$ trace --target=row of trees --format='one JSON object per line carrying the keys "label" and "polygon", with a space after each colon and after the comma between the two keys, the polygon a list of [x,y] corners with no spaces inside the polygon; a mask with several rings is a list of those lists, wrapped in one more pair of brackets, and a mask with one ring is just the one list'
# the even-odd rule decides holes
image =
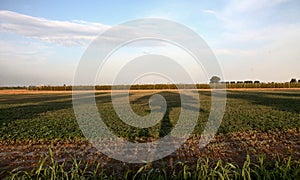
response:
{"label": "row of trees", "polygon": [[284,83],[277,83],[273,82],[271,83],[231,83],[225,84],[220,83],[212,84],[195,84],[197,85],[189,84],[156,84],[134,85],[117,85],[112,87],[111,85],[106,85],[100,86],[102,85],[92,86],[78,86],[74,87],[70,86],[30,86],[26,89],[31,90],[40,90],[61,91],[71,91],[72,89],[77,90],[113,90],[111,89],[118,90],[124,90],[128,89],[133,90],[143,90],[164,89],[195,89],[193,88],[201,89],[220,88],[224,88],[224,85],[228,88],[300,88],[300,83],[292,83],[288,82]]}
{"label": "row of trees", "polygon": [[[239,81],[221,82],[221,79],[217,76],[213,76],[210,80],[210,84],[195,84],[197,85],[189,84],[154,84],[132,85],[115,85],[112,87],[111,85],[107,85],[87,86],[78,86],[74,87],[70,85],[56,86],[31,86],[25,87],[27,86],[9,87],[0,87],[0,89],[19,89],[38,90],[61,91],[71,91],[72,89],[81,90],[109,90],[113,89],[122,90],[129,89],[133,90],[148,89],[192,89],[196,87],[198,89],[202,89],[219,88],[217,87],[223,88],[225,83],[227,88],[300,88],[300,78],[297,82],[297,79],[293,78],[289,82],[281,83],[274,82],[268,83],[263,83],[259,81]],[[222,84],[219,87],[218,84]]]}
{"label": "row of trees", "polygon": [[[220,83],[233,84],[237,83],[238,84],[243,84],[241,83],[250,84],[258,84],[261,82],[259,81],[250,81],[252,80],[248,81],[250,80],[246,81],[225,81],[227,82],[221,81],[221,78],[217,76],[213,76],[210,80],[210,84]],[[299,78],[298,82],[296,78],[292,78],[290,81],[290,83],[298,83],[296,82],[300,83],[300,79]]]}
{"label": "row of trees", "polygon": [[195,84],[197,85],[189,84],[144,84],[142,85],[113,85],[115,86],[107,85],[85,86],[74,86],[76,87],[68,86],[30,86],[26,89],[31,90],[41,90],[60,91],[68,91],[73,89],[76,90],[113,90],[111,89],[118,90],[124,90],[128,89],[132,90],[151,89],[192,89],[196,87],[196,88],[203,89],[209,89],[211,85],[207,84]]}

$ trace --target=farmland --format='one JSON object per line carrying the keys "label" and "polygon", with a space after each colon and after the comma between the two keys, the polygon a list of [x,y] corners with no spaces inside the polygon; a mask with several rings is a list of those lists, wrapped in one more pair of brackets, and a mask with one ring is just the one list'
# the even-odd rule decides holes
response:
{"label": "farmland", "polygon": [[[290,158],[294,162],[300,158],[300,90],[263,90],[256,89],[252,90],[227,90],[227,102],[225,114],[217,135],[211,143],[203,149],[199,149],[197,143],[209,116],[211,104],[211,91],[196,91],[200,98],[200,113],[197,124],[189,140],[176,152],[160,161],[153,162],[153,166],[159,167],[163,160],[167,169],[179,162],[187,162],[195,165],[199,158],[211,158],[214,163],[220,159],[225,162],[241,165],[246,159],[247,153],[252,157],[265,156],[266,160],[272,162],[278,157],[285,159]],[[73,109],[71,92],[47,93],[42,91],[35,93],[25,91],[21,93],[0,93],[0,142],[1,146],[0,167],[3,171],[9,171],[20,166],[25,169],[34,167],[37,163],[49,153],[49,147],[53,150],[54,158],[60,162],[66,161],[70,155],[86,160],[95,159],[104,162],[103,168],[112,167],[117,170],[122,163],[108,158],[95,150],[87,141],[83,135],[77,123]],[[149,98],[156,93],[164,97],[168,105],[166,114],[161,121],[154,126],[146,129],[132,127],[122,122],[114,111],[110,92],[96,92],[95,96],[98,109],[102,118],[112,132],[132,142],[153,141],[168,134],[176,124],[179,117],[181,107],[179,93],[175,90],[155,90],[151,91],[136,91],[130,92],[130,100],[132,109],[138,114],[143,116],[149,114]],[[183,91],[184,96],[188,96],[189,91]],[[141,166],[131,165],[133,169],[137,169]],[[122,97],[122,91],[118,96]]]}

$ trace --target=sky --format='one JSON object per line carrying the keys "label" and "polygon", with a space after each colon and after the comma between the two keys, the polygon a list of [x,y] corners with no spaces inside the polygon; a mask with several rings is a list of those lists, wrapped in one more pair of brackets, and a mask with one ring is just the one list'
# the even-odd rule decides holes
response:
{"label": "sky", "polygon": [[[160,1],[156,0],[148,1],[94,1],[90,0],[84,1],[67,0],[63,1],[15,0],[0,0],[0,86],[57,85],[72,84],[77,67],[83,55],[89,46],[97,36],[114,26],[132,20],[144,18],[160,18],[170,20],[184,25],[199,34],[215,55],[223,73],[222,80],[226,81],[249,80],[259,80],[265,82],[286,82],[293,78],[300,79],[299,61],[300,57],[300,1],[296,0],[194,0],[188,1],[170,0]],[[205,70],[196,67],[182,51],[169,44],[155,45],[125,47],[115,54],[115,59],[111,59],[111,64],[105,64],[103,72],[99,75],[97,83],[108,84],[113,82],[119,71],[125,72],[120,65],[124,65],[123,59],[130,57],[129,52],[134,52],[137,57],[149,53],[149,47],[154,52],[177,59],[191,75],[197,83],[207,83],[210,79],[205,75]],[[152,74],[145,78],[140,78],[138,83],[153,83],[166,82]],[[145,62],[149,68],[144,71],[161,69],[157,59],[150,64]],[[185,79],[178,76],[177,82],[186,83]],[[135,68],[129,68],[128,72],[134,72]],[[167,70],[172,74],[172,65]],[[115,81],[126,84],[130,81]],[[163,63],[169,62],[166,57]],[[140,59],[148,61],[145,57]]]}

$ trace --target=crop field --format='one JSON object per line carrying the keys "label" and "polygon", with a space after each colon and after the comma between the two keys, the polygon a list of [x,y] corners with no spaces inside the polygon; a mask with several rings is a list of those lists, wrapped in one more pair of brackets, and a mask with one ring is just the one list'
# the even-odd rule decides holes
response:
{"label": "crop field", "polygon": [[[185,106],[181,107],[180,94],[175,90],[139,91],[131,91],[129,100],[131,107],[136,114],[144,116],[150,113],[149,98],[156,93],[165,98],[167,105],[166,112],[161,120],[153,126],[148,128],[139,128],[130,126],[122,121],[115,112],[109,92],[95,92],[97,107],[103,120],[112,132],[129,141],[136,142],[154,141],[170,133],[177,122],[182,108],[186,108],[192,111],[199,108],[198,122],[191,136],[177,151],[161,160],[155,161],[151,165],[137,164],[126,164],[109,158],[99,152],[86,140],[77,123],[73,108],[71,92],[47,93],[39,92],[35,94],[31,91],[19,93],[0,93],[0,177],[10,175],[11,172],[26,172],[38,167],[44,168],[44,175],[50,171],[46,166],[39,164],[44,159],[44,163],[52,163],[53,167],[70,169],[74,166],[69,164],[74,159],[80,162],[89,164],[98,163],[101,172],[114,173],[124,175],[140,177],[150,172],[151,168],[156,169],[166,169],[165,177],[170,178],[174,173],[180,177],[196,177],[197,173],[191,170],[198,164],[204,167],[206,158],[210,159],[207,165],[215,167],[220,163],[219,168],[228,168],[228,174],[233,173],[231,168],[244,167],[245,163],[250,163],[250,159],[259,164],[263,157],[273,168],[278,160],[290,164],[289,173],[295,173],[290,177],[300,176],[300,90],[279,90],[264,90],[254,89],[252,90],[228,90],[225,114],[216,136],[205,148],[199,150],[198,143],[205,126],[211,110],[211,94],[210,90],[202,91],[186,91],[180,92],[190,101],[194,101],[193,96],[197,95],[200,99],[200,107]],[[116,100],[123,97],[122,91],[115,95]],[[163,177],[163,173],[154,171],[155,177]],[[242,168],[238,173],[237,177],[242,177]],[[255,170],[261,174],[264,167]],[[217,173],[210,177],[219,177]],[[78,174],[85,175],[77,169]],[[37,175],[32,173],[29,177]],[[189,170],[183,168],[189,166]],[[123,101],[119,101],[121,106]]]}

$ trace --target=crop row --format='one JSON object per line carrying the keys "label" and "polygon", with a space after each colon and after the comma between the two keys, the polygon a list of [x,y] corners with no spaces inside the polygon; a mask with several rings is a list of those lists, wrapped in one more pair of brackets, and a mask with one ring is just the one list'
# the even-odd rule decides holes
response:
{"label": "crop row", "polygon": [[[0,139],[5,140],[28,139],[59,139],[82,138],[83,136],[78,126],[73,109],[72,100],[72,94],[38,94],[0,95]],[[256,91],[228,91],[226,111],[221,125],[219,129],[219,133],[227,133],[251,130],[267,131],[277,129],[300,128],[299,104],[300,91],[294,91],[264,91],[260,92]],[[174,92],[146,93],[135,92],[130,94],[131,107],[136,114],[143,116],[149,114],[149,99],[152,95],[157,94],[164,96],[168,105],[166,113],[162,120],[154,126],[145,129],[130,126],[122,121],[116,113],[112,103],[110,93],[96,93],[96,102],[102,119],[112,131],[122,137],[131,139],[147,137],[150,138],[157,138],[165,135],[175,126],[181,112],[181,106],[180,95]],[[210,92],[199,92],[200,98],[200,112],[194,134],[201,134],[206,123],[210,112],[211,98]],[[191,111],[195,108],[188,104],[183,107]],[[186,91],[185,98],[189,98],[192,103],[193,100]],[[122,105],[121,97],[120,93],[120,105]]]}
{"label": "crop row", "polygon": [[25,171],[16,169],[10,172],[2,172],[2,178],[9,179],[185,179],[242,179],[246,180],[255,179],[298,179],[300,176],[300,162],[289,159],[283,160],[279,159],[274,163],[265,162],[263,156],[258,157],[258,163],[252,163],[249,155],[247,157],[242,166],[237,165],[233,163],[220,161],[214,162],[208,159],[199,159],[195,165],[190,165],[184,162],[180,162],[176,163],[175,167],[171,168],[164,166],[156,167],[149,163],[135,167],[125,164],[117,169],[122,169],[117,172],[110,170],[113,168],[101,169],[102,164],[96,161],[88,163],[74,159],[72,161],[60,163],[53,158],[52,152],[50,149],[50,156],[42,160],[34,169]]}

